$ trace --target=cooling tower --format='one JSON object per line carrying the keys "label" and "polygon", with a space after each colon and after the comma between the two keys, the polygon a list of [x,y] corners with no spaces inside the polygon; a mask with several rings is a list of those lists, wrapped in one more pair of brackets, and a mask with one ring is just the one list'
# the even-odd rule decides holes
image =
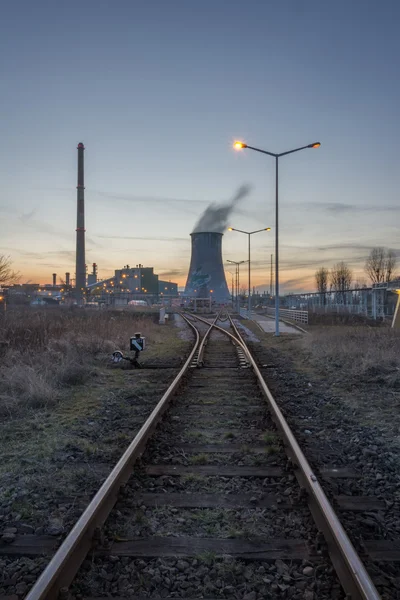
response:
{"label": "cooling tower", "polygon": [[192,239],[192,249],[190,266],[185,289],[185,295],[190,297],[207,298],[211,297],[215,301],[223,303],[229,301],[230,296],[225,277],[222,258],[222,233],[208,232],[197,232],[190,234]]}

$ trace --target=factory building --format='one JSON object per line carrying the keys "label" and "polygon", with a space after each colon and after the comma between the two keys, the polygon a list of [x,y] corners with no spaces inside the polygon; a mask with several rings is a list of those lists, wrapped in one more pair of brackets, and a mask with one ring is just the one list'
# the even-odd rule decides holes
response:
{"label": "factory building", "polygon": [[94,263],[92,265],[92,273],[89,273],[87,276],[87,285],[92,285],[96,283],[97,283],[97,265],[98,264]]}
{"label": "factory building", "polygon": [[158,282],[158,286],[160,299],[163,297],[178,297],[178,285],[179,284],[160,280]]}
{"label": "factory building", "polygon": [[178,296],[177,284],[163,281],[159,281],[158,276],[154,272],[153,267],[145,267],[141,264],[134,267],[127,265],[120,269],[115,270],[114,276],[110,278],[92,283],[88,283],[87,289],[88,293],[87,298],[89,302],[95,301],[109,305],[125,305],[131,300],[146,300],[149,305],[156,303],[162,298],[170,298]]}

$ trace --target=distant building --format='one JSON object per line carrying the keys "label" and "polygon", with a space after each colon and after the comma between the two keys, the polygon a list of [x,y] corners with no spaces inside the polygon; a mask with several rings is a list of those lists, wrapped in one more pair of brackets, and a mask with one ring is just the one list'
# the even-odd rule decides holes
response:
{"label": "distant building", "polygon": [[132,300],[146,300],[148,304],[157,303],[160,298],[167,297],[169,298],[178,296],[178,287],[176,283],[160,281],[155,273],[153,267],[145,267],[140,264],[133,267],[127,265],[120,269],[115,270],[115,276],[92,284],[88,284],[87,288],[91,298],[103,303],[108,304],[123,305]]}
{"label": "distant building", "polygon": [[159,295],[161,296],[174,297],[178,297],[178,285],[179,284],[160,280],[158,282],[158,287]]}

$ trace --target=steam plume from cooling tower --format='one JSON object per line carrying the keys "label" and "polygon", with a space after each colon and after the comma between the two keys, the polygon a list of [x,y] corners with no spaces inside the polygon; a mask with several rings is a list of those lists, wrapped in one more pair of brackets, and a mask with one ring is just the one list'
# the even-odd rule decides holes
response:
{"label": "steam plume from cooling tower", "polygon": [[219,204],[213,203],[208,206],[197,222],[193,230],[193,233],[202,232],[214,232],[223,233],[227,226],[229,217],[237,204],[250,193],[251,187],[246,184],[239,187],[239,188],[229,203],[225,204]]}

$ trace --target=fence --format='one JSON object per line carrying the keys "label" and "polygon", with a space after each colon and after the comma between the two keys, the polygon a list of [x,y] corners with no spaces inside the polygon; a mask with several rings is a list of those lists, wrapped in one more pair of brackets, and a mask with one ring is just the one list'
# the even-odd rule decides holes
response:
{"label": "fence", "polygon": [[379,284],[369,288],[354,289],[341,292],[333,291],[329,291],[322,294],[316,293],[290,294],[283,298],[283,303],[291,309],[304,310],[314,313],[339,313],[363,315],[373,319],[380,319],[393,316],[396,307],[397,297],[395,290],[400,287],[395,281],[388,284]]}
{"label": "fence", "polygon": [[[308,324],[308,311],[300,310],[284,309],[280,308],[279,313],[281,317],[289,319],[293,321],[299,322],[304,324]],[[275,309],[268,307],[267,312],[268,315],[275,316]]]}

